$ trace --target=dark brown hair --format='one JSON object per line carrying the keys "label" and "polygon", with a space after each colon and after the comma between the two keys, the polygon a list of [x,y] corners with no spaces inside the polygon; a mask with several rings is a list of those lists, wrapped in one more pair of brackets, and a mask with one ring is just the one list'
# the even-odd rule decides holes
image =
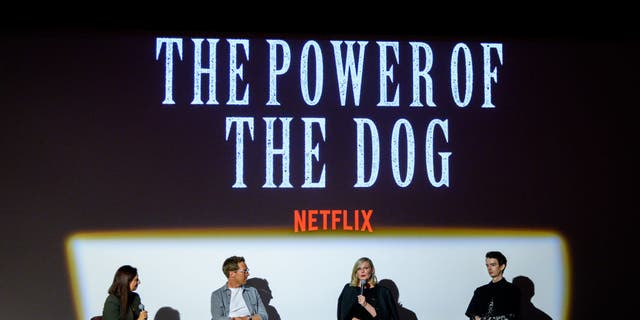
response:
{"label": "dark brown hair", "polygon": [[107,292],[119,298],[120,302],[120,319],[126,319],[126,314],[129,302],[130,283],[137,275],[137,269],[129,265],[122,265],[116,272],[114,276],[112,284]]}
{"label": "dark brown hair", "polygon": [[239,269],[238,264],[241,262],[245,262],[245,261],[244,257],[240,256],[234,256],[227,258],[224,262],[222,268],[222,270],[226,277],[228,278],[231,271],[235,271]]}

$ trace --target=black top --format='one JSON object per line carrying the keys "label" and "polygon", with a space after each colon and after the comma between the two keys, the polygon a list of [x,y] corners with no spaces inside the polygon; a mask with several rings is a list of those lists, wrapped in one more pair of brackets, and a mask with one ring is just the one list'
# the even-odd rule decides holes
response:
{"label": "black top", "polygon": [[362,306],[357,301],[357,297],[360,293],[360,287],[356,287],[346,284],[343,289],[338,299],[337,320],[350,320],[354,317],[363,320],[369,320],[373,319],[384,320],[399,320],[397,306],[393,299],[391,292],[388,288],[378,285],[372,288],[365,288],[363,295],[365,296],[367,303],[372,305],[375,309],[377,314],[375,318]]}
{"label": "black top", "polygon": [[491,282],[475,289],[473,296],[465,313],[466,316],[472,318],[476,315],[480,316],[484,319],[491,319],[514,320],[520,318],[520,292],[519,288],[503,278],[495,283]]}
{"label": "black top", "polygon": [[133,320],[138,318],[141,311],[140,307],[141,305],[141,301],[140,297],[137,293],[133,292],[129,292],[127,311],[125,315],[125,319],[122,319],[120,315],[120,298],[112,294],[109,294],[106,299],[103,308],[103,312],[102,314],[103,320]]}

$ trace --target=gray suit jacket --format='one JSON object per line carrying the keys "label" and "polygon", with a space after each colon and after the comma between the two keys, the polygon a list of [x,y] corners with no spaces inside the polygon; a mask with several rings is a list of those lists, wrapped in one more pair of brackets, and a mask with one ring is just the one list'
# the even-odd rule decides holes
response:
{"label": "gray suit jacket", "polygon": [[[229,320],[231,290],[228,289],[227,284],[226,284],[211,293],[211,308],[212,320]],[[243,290],[242,295],[248,308],[252,315],[257,314],[260,316],[262,320],[268,320],[268,314],[256,288],[243,286]]]}

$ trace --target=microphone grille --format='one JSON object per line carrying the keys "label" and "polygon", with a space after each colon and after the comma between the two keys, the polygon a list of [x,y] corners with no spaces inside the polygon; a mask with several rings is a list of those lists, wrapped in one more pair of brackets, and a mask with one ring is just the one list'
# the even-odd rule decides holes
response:
{"label": "microphone grille", "polygon": [[139,309],[140,311],[144,311],[145,310],[145,306],[141,303],[139,305]]}

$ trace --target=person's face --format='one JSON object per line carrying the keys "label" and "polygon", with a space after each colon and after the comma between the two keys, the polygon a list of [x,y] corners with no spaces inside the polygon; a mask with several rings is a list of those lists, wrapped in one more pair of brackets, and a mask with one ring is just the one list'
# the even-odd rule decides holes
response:
{"label": "person's face", "polygon": [[131,281],[129,284],[129,287],[130,291],[135,291],[140,283],[140,281],[138,275],[136,275]]}
{"label": "person's face", "polygon": [[230,272],[230,280],[231,280],[235,283],[242,285],[246,284],[249,274],[249,270],[245,262],[242,262],[238,263],[238,270]]}
{"label": "person's face", "polygon": [[489,275],[493,278],[500,276],[505,267],[505,265],[499,265],[499,263],[497,259],[493,258],[486,258],[486,264],[487,270]]}
{"label": "person's face", "polygon": [[358,278],[360,279],[369,280],[374,271],[369,263],[365,261],[361,263],[356,272]]}

